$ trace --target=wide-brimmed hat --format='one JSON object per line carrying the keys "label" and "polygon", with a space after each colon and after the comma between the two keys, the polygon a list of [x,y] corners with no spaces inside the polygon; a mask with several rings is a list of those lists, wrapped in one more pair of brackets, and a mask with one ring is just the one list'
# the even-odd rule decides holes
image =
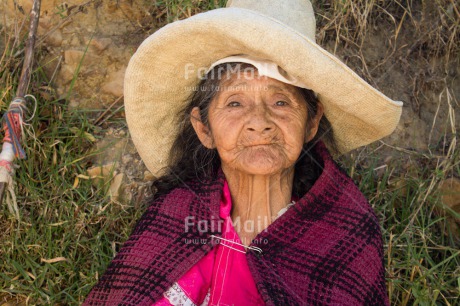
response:
{"label": "wide-brimmed hat", "polygon": [[274,62],[291,76],[316,93],[324,108],[324,114],[331,123],[340,154],[383,138],[393,132],[399,121],[403,102],[393,101],[371,86],[338,59],[315,43],[315,19],[311,3],[307,0],[263,0],[229,0],[226,8],[212,10],[167,25],[157,31],[144,41],[130,60],[125,76],[124,95],[126,118],[133,142],[147,167],[154,175],[160,175],[167,164],[170,150],[178,131],[177,116],[200,81],[203,73],[215,62],[226,57],[243,54]]}

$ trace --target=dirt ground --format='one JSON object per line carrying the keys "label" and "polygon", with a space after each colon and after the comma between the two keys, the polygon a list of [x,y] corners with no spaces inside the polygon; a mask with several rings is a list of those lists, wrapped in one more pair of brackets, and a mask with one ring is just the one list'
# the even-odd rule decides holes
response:
{"label": "dirt ground", "polygon": [[[459,76],[460,60],[458,45],[460,34],[458,24],[449,26],[444,18],[437,13],[440,8],[435,5],[435,1],[421,3],[417,1],[410,6],[411,14],[401,8],[399,10],[392,7],[391,16],[377,13],[368,19],[367,31],[353,33],[354,40],[341,36],[339,44],[333,35],[326,36],[321,43],[330,51],[337,55],[372,85],[379,89],[392,99],[404,102],[403,112],[399,126],[393,134],[384,140],[389,144],[419,151],[442,150],[452,138],[452,125],[459,122],[460,111],[455,112],[458,108],[458,99],[460,95],[460,80]],[[449,111],[454,113],[455,123],[449,120]],[[456,13],[452,11],[452,18],[457,18]],[[449,6],[442,8],[448,11]]]}

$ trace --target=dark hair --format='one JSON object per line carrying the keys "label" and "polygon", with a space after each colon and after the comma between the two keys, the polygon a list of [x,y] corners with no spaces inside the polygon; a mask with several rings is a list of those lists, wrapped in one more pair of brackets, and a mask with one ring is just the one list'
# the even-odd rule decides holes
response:
{"label": "dark hair", "polygon": [[[195,107],[199,107],[201,119],[204,124],[208,124],[208,111],[210,103],[216,96],[224,81],[221,77],[223,73],[230,70],[234,71],[236,64],[242,69],[250,68],[255,69],[253,65],[240,63],[225,63],[215,67],[206,74],[192,94],[185,106],[178,114],[179,131],[170,151],[169,162],[164,175],[155,180],[152,185],[152,190],[154,198],[167,193],[176,187],[190,180],[203,180],[215,178],[220,167],[220,159],[216,149],[209,149],[202,145],[193,128],[190,118],[191,111]],[[310,189],[321,173],[323,165],[312,148],[320,140],[325,143],[333,154],[337,153],[337,147],[331,126],[327,118],[323,115],[316,135],[311,141],[305,144],[295,166],[293,190],[293,196],[300,198]],[[313,91],[308,89],[298,87],[307,105],[308,115],[307,120],[311,120],[317,112],[318,100]]]}

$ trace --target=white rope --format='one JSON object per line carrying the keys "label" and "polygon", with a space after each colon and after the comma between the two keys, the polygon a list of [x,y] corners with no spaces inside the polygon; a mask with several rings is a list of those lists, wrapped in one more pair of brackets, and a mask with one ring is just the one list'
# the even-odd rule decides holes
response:
{"label": "white rope", "polygon": [[33,98],[34,102],[34,109],[33,113],[29,119],[23,121],[26,122],[30,122],[35,116],[37,110],[38,104],[37,99],[35,98],[36,97],[30,94],[28,94],[24,96],[25,98],[29,97]]}
{"label": "white rope", "polygon": [[5,166],[0,166],[0,182],[5,182],[7,191],[6,196],[6,202],[9,210],[11,214],[15,216],[17,220],[20,220],[19,209],[17,203],[16,196],[14,190],[14,186],[15,184],[13,178],[14,172],[14,168],[12,167],[10,172]]}
{"label": "white rope", "polygon": [[2,150],[0,154],[0,160],[4,160],[9,162],[13,162],[15,157],[13,146],[12,144],[8,142],[4,142],[2,146]]}

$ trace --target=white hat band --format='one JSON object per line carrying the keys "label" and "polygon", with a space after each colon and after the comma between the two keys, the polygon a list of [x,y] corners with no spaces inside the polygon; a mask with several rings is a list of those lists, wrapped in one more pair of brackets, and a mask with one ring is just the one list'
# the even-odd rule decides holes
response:
{"label": "white hat band", "polygon": [[253,56],[245,55],[236,55],[234,56],[230,56],[219,60],[213,63],[207,71],[206,73],[212,70],[216,66],[224,63],[239,62],[250,64],[257,68],[259,76],[265,76],[270,78],[275,79],[284,83],[290,84],[298,87],[307,88],[305,85],[300,82],[294,77],[290,76],[285,70],[272,61],[259,58]]}

